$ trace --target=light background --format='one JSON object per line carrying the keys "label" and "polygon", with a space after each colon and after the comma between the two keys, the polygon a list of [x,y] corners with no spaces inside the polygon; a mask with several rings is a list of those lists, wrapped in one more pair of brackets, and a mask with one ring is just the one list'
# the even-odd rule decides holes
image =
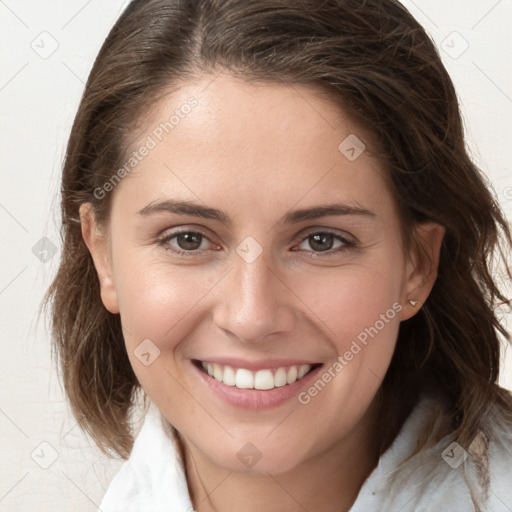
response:
{"label": "light background", "polygon": [[[59,176],[67,137],[92,63],[105,37],[122,10],[124,0],[18,0],[0,0],[0,98],[1,120],[0,229],[3,249],[0,256],[1,375],[0,404],[0,512],[32,511],[73,512],[95,511],[110,480],[120,464],[101,455],[82,434],[69,413],[51,357],[49,335],[44,321],[35,322],[39,303],[57,268],[59,256],[58,205]],[[488,175],[508,216],[512,219],[512,146],[511,142],[512,100],[511,46],[512,0],[404,0],[403,2],[432,35],[453,78],[461,100],[469,145],[476,161]],[[502,376],[502,384],[512,389],[512,359],[508,350],[508,372]],[[34,246],[48,250],[46,262],[39,259],[33,251]],[[56,253],[52,256],[51,245],[35,246],[45,236],[55,244]]]}

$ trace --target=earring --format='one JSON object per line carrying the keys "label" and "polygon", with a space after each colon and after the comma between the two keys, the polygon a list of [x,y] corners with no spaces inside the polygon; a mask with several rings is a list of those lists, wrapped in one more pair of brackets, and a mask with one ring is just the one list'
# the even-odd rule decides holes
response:
{"label": "earring", "polygon": [[418,305],[418,301],[410,300],[409,299],[409,303],[414,307],[416,307]]}

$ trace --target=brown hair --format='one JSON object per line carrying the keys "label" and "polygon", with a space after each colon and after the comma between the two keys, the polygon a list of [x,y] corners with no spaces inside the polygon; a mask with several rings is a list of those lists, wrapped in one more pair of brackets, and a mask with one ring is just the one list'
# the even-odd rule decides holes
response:
{"label": "brown hair", "polygon": [[509,305],[491,274],[493,256],[512,244],[510,230],[485,181],[467,154],[455,90],[432,41],[414,18],[397,0],[255,0],[133,0],[113,27],[93,65],[69,138],[62,178],[62,225],[63,249],[60,267],[44,301],[52,304],[52,331],[66,392],[81,427],[90,433],[102,450],[110,449],[127,458],[134,442],[129,417],[138,383],[126,354],[119,315],[110,314],[101,303],[97,274],[90,254],[82,238],[78,211],[81,204],[91,202],[101,223],[108,221],[111,193],[99,200],[94,193],[125,162],[125,153],[138,122],[157,99],[200,75],[226,69],[245,80],[317,85],[379,141],[380,157],[387,164],[408,247],[414,247],[413,227],[429,219],[445,226],[438,276],[428,300],[413,318],[402,323],[393,360],[380,389],[382,450],[388,446],[394,435],[401,403],[414,404],[420,393],[428,389],[447,400],[451,425],[463,446],[468,445],[482,426],[491,403],[512,415],[508,392],[497,386],[500,356],[499,332],[509,339],[493,310],[500,301]]}

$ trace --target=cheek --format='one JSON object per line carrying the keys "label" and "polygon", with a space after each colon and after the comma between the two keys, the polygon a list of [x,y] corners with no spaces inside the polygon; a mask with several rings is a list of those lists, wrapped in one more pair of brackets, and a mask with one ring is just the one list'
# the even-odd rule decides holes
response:
{"label": "cheek", "polygon": [[148,263],[147,257],[121,258],[118,263],[119,273],[117,290],[122,321],[127,347],[133,350],[143,339],[148,338],[167,350],[173,350],[180,340],[179,334],[188,317],[196,315],[201,301],[216,283],[215,275],[197,269],[197,271],[171,266],[165,263]]}
{"label": "cheek", "polygon": [[382,315],[387,315],[386,320],[395,320],[390,323],[398,323],[399,319],[397,314],[402,288],[402,275],[399,265],[391,263],[392,258],[382,257],[382,253],[371,261],[367,260],[364,264],[355,264],[338,269],[334,273],[316,274],[314,279],[307,276],[300,279],[294,286],[294,290],[311,309],[315,316],[322,321],[330,333],[329,337],[342,349],[347,342],[380,320]]}
{"label": "cheek", "polygon": [[307,407],[312,415],[326,415],[336,422],[336,435],[346,432],[362,416],[374,397],[385,375],[393,355],[400,324],[400,269],[391,265],[384,257],[379,264],[356,266],[338,273],[336,277],[317,279],[314,286],[312,282],[303,282],[299,292],[305,303],[312,305],[313,314],[324,327],[323,331],[328,338],[336,355],[326,366],[316,382],[299,396],[299,402]]}
{"label": "cheek", "polygon": [[[329,407],[338,414],[350,409],[354,415],[362,414],[371,401],[385,375],[393,355],[400,323],[401,272],[399,255],[393,256],[380,253],[362,264],[339,269],[334,276],[326,276],[312,282],[305,279],[297,292],[312,309],[315,315],[325,327],[324,331],[329,340],[336,355],[324,373],[323,378],[328,381],[330,390],[324,397],[337,397],[336,404],[330,403]],[[323,386],[320,382],[315,389],[307,390],[302,403],[308,403],[312,410],[320,413],[325,404],[322,399],[318,400],[314,398]]]}
{"label": "cheek", "polygon": [[190,397],[182,383],[186,381],[187,366],[182,364],[185,358],[182,352],[183,346],[180,342],[192,333],[196,332],[203,319],[204,310],[202,301],[215,284],[215,279],[210,279],[204,272],[173,268],[165,263],[151,264],[144,258],[132,258],[121,259],[119,268],[125,269],[118,288],[120,311],[126,348],[132,367],[140,384],[146,393],[158,406],[165,408],[170,402],[172,414],[168,416],[176,425],[180,425],[180,416],[176,417],[176,404],[189,404],[188,409],[192,417],[202,416],[201,408],[195,410],[196,402],[190,402]]}

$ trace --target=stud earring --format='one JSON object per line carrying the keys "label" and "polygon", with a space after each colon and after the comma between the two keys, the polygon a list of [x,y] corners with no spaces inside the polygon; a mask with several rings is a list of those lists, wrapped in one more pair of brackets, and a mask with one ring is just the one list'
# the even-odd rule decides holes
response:
{"label": "stud earring", "polygon": [[418,301],[410,300],[409,299],[409,303],[414,307],[416,307],[418,305]]}

